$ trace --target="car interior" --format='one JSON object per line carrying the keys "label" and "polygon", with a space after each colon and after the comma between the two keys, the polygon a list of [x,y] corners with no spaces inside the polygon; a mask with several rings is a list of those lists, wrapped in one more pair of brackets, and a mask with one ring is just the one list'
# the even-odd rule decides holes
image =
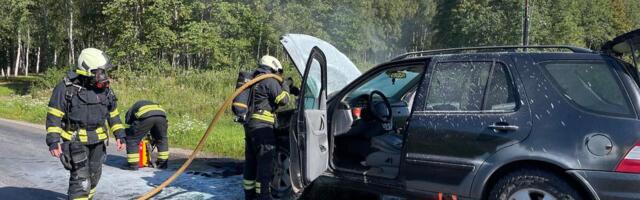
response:
{"label": "car interior", "polygon": [[332,131],[334,140],[333,161],[336,168],[358,173],[368,176],[375,176],[387,178],[395,178],[398,173],[405,129],[411,112],[416,90],[424,69],[424,65],[413,65],[384,69],[346,94],[335,108],[332,118]]}

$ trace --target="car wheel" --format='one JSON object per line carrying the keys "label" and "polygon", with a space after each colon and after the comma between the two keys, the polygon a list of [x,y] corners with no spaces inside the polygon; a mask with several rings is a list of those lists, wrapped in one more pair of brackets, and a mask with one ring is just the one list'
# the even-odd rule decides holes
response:
{"label": "car wheel", "polygon": [[578,200],[582,199],[576,190],[570,186],[567,182],[553,173],[537,169],[523,169],[508,174],[497,182],[492,189],[488,199],[491,200]]}
{"label": "car wheel", "polygon": [[290,177],[290,162],[289,153],[288,149],[284,148],[277,148],[274,164],[274,174],[273,179],[271,183],[271,193],[272,199],[277,200],[285,200],[294,199],[293,194]]}

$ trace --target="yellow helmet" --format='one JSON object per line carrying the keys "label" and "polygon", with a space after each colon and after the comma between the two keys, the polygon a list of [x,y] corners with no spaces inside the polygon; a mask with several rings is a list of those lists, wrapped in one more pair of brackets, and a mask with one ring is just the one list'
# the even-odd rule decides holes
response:
{"label": "yellow helmet", "polygon": [[105,70],[111,67],[109,60],[104,52],[98,49],[92,48],[87,48],[82,50],[78,58],[76,73],[80,75],[87,76],[92,76],[94,75],[92,71],[97,69],[101,69]]}
{"label": "yellow helmet", "polygon": [[273,56],[265,55],[260,60],[260,65],[268,67],[274,71],[275,72],[277,72],[282,73],[283,69],[283,68],[279,60]]}

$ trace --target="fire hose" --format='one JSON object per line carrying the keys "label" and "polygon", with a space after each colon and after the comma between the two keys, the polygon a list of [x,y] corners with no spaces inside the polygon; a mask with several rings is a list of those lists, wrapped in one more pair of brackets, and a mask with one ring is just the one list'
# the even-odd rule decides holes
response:
{"label": "fire hose", "polygon": [[173,174],[162,183],[158,186],[136,199],[139,200],[145,200],[150,198],[157,194],[171,183],[189,167],[189,166],[203,147],[208,137],[212,132],[219,120],[222,116],[225,109],[232,103],[233,99],[237,96],[244,90],[262,80],[269,78],[274,78],[280,82],[283,82],[282,77],[275,74],[266,74],[258,76],[244,84],[241,87],[237,88],[233,94],[229,96],[219,108],[202,137],[199,141],[196,147],[182,166]]}

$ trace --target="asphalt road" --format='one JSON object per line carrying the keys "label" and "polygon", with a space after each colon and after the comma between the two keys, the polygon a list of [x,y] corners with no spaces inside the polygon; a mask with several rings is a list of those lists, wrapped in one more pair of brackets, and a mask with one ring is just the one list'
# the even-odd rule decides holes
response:
{"label": "asphalt road", "polygon": [[[37,199],[66,199],[66,193],[68,186],[69,173],[63,168],[58,159],[51,156],[45,144],[45,133],[44,126],[0,119],[0,199],[24,199],[28,200]],[[171,163],[168,170],[160,170],[149,168],[145,168],[138,171],[128,171],[120,168],[126,164],[125,152],[117,152],[112,142],[107,151],[108,156],[103,168],[102,176],[94,199],[131,199],[142,194],[158,185],[173,173],[183,161],[187,151],[176,149],[171,149]],[[224,159],[208,157],[196,160],[191,168],[154,199],[242,199],[241,177],[237,175],[229,175],[227,168],[216,168],[211,166],[212,163],[218,163],[223,166],[231,162]]]}

